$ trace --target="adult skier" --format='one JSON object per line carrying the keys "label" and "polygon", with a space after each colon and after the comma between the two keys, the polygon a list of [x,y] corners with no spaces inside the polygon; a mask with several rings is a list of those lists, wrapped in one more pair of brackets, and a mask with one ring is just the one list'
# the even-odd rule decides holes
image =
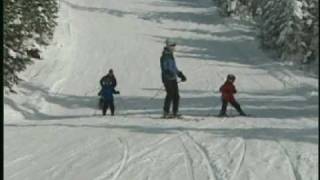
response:
{"label": "adult skier", "polygon": [[99,94],[101,96],[102,106],[102,112],[103,116],[105,116],[108,108],[110,107],[112,117],[114,114],[115,108],[114,103],[114,99],[113,94],[120,94],[120,92],[115,90],[113,82],[113,79],[109,76],[110,77],[106,77],[104,81],[102,83],[102,88]]}
{"label": "adult skier", "polygon": [[227,116],[226,111],[228,103],[229,103],[238,111],[241,116],[246,116],[246,115],[241,108],[238,102],[235,100],[234,95],[237,92],[235,87],[234,84],[236,78],[235,77],[233,74],[229,74],[228,76],[227,74],[227,78],[224,84],[220,87],[220,91],[222,95],[221,97],[222,103],[221,112],[220,110],[219,116],[224,117],[222,116]]}
{"label": "adult skier", "polygon": [[[170,39],[166,39],[165,44],[166,42],[166,45],[163,50],[160,60],[161,71],[162,81],[164,85],[166,92],[166,96],[164,101],[163,112],[163,117],[165,118],[181,116],[178,114],[179,106],[179,99],[180,99],[178,86],[177,77],[181,78],[182,82],[186,81],[186,77],[185,76],[182,72],[178,70],[173,53],[174,53],[176,45],[174,41]],[[169,108],[170,110],[171,102],[173,105],[172,112],[171,116]]]}

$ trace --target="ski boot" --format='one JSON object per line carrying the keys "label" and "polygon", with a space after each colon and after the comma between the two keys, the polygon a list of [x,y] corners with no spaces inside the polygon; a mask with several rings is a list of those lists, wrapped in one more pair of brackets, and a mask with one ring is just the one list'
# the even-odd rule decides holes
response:
{"label": "ski boot", "polygon": [[228,117],[228,115],[224,113],[225,114],[221,113],[217,116],[220,117]]}
{"label": "ski boot", "polygon": [[172,116],[172,118],[182,118],[182,115],[177,113],[173,113]]}
{"label": "ski boot", "polygon": [[170,118],[170,116],[168,112],[163,112],[163,114],[161,118],[168,119],[166,118]]}

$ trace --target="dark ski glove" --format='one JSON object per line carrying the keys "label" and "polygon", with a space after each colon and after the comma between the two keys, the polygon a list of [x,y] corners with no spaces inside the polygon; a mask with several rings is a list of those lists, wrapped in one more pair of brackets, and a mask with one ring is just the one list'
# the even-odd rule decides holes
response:
{"label": "dark ski glove", "polygon": [[179,78],[181,78],[181,81],[184,82],[187,80],[184,74],[180,71],[179,71],[177,75],[178,75]]}
{"label": "dark ski glove", "polygon": [[120,94],[120,91],[115,91],[115,94]]}

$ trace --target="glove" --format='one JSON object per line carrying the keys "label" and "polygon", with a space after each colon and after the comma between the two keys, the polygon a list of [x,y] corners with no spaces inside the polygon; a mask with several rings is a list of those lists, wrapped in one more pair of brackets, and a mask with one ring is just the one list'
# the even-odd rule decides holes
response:
{"label": "glove", "polygon": [[184,82],[186,81],[186,78],[184,74],[180,71],[179,71],[177,75],[178,75],[179,78],[181,78],[181,81]]}
{"label": "glove", "polygon": [[99,91],[98,94],[98,96],[101,96],[101,91]]}
{"label": "glove", "polygon": [[115,91],[115,94],[120,94],[120,91]]}
{"label": "glove", "polygon": [[186,81],[186,77],[184,76],[182,76],[181,79],[182,82],[185,82]]}

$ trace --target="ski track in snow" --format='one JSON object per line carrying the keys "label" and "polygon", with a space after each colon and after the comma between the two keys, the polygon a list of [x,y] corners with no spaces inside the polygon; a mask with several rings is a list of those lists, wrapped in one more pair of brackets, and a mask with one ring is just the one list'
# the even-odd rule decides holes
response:
{"label": "ski track in snow", "polygon": [[284,158],[285,156],[289,167],[288,170],[290,178],[290,180],[302,180],[294,165],[286,148],[280,143],[278,139],[274,139],[274,142],[278,144],[278,146],[283,154],[284,154]]}
{"label": "ski track in snow", "polygon": [[193,139],[187,132],[183,132],[184,136],[189,139],[189,143],[190,141],[201,155],[203,159],[206,164],[207,169],[208,173],[209,180],[218,180],[222,178],[217,177],[216,173],[213,172],[218,172],[216,168],[214,169],[210,161],[209,156],[206,150]]}
{"label": "ski track in snow", "polygon": [[184,143],[184,141],[180,135],[179,137],[180,141],[182,145],[184,153],[184,157],[186,170],[189,177],[189,180],[196,180],[194,175],[194,171],[192,165],[192,160],[191,156],[188,151]]}
{"label": "ski track in snow", "polygon": [[173,139],[174,138],[176,138],[176,136],[170,137],[165,136],[164,138],[163,138],[159,141],[152,145],[148,147],[144,148],[145,149],[141,151],[132,155],[132,156],[128,161],[128,163],[130,163],[134,162],[134,160],[138,159],[152,152],[156,149],[161,145]]}
{"label": "ski track in snow", "polygon": [[126,141],[124,142],[120,137],[119,140],[120,142],[123,146],[124,151],[123,154],[123,158],[119,168],[115,174],[114,175],[112,179],[112,180],[116,180],[119,176],[121,172],[125,167],[126,164],[128,160],[128,145]]}
{"label": "ski track in snow", "polygon": [[242,137],[239,141],[239,143],[240,147],[236,149],[238,150],[239,148],[243,149],[241,151],[241,156],[240,156],[238,161],[236,162],[238,162],[235,168],[235,169],[232,174],[230,180],[237,180],[237,176],[239,172],[240,168],[241,168],[245,158],[246,150],[246,144],[244,139],[243,141]]}
{"label": "ski track in snow", "polygon": [[[210,160],[207,150],[203,147],[196,141],[194,139],[188,132],[183,131],[182,134],[195,148],[201,155],[205,163],[208,172],[208,176],[210,180],[215,180],[224,179],[224,177],[217,175],[220,171],[217,166],[216,166],[212,164],[212,160]],[[238,158],[237,163],[232,173],[231,174],[230,180],[237,180],[237,176],[243,164],[245,158],[246,150],[246,144],[244,140],[245,139],[239,138],[238,137],[239,141],[235,146],[233,150],[236,152],[240,152],[242,154],[238,157],[229,157],[232,158]],[[191,175],[192,179],[195,179],[194,174],[192,167],[192,159],[190,155],[189,154],[182,137],[180,137],[185,154],[186,164],[187,169]]]}
{"label": "ski track in snow", "polygon": [[12,166],[17,163],[23,161],[29,160],[33,158],[33,155],[25,155],[23,156],[22,156],[8,163],[6,163],[4,164],[4,168],[6,168]]}
{"label": "ski track in snow", "polygon": [[166,136],[164,137],[155,143],[143,149],[143,150],[132,155],[128,159],[128,146],[126,145],[123,146],[125,147],[124,149],[123,158],[121,162],[117,163],[110,168],[110,169],[94,179],[95,180],[100,180],[108,178],[113,174],[116,173],[113,177],[113,178],[112,180],[116,180],[114,178],[116,178],[118,177],[120,173],[124,168],[125,164],[128,166],[136,160],[138,160],[144,156],[152,152],[161,145],[166,142],[174,138],[175,137],[168,137]]}
{"label": "ski track in snow", "polygon": [[109,171],[95,178],[94,180],[102,180],[108,178],[112,173],[113,175],[113,176],[111,180],[117,180],[121,173],[124,169],[128,161],[128,150],[129,152],[128,143],[126,141],[120,138],[118,138],[119,141],[123,147],[123,150],[122,159],[120,163],[117,163],[118,168],[115,171],[114,169],[116,168],[111,168],[111,172]]}
{"label": "ski track in snow", "polygon": [[81,144],[81,147],[76,148],[78,149],[73,149],[73,150],[69,152],[66,159],[64,159],[65,163],[64,168],[60,168],[52,174],[53,179],[59,179],[65,177],[68,173],[74,169],[74,167],[78,165],[77,162],[79,162],[86,157],[82,155],[90,151],[89,149],[93,147],[95,144],[99,143],[97,139],[95,140],[86,142],[85,144]]}

